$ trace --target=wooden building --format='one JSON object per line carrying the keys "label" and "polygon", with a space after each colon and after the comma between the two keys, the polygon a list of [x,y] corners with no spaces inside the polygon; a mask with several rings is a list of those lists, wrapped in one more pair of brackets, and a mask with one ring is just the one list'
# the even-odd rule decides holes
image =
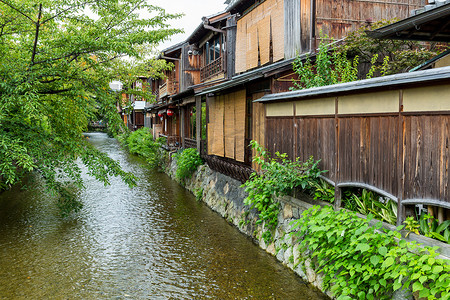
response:
{"label": "wooden building", "polygon": [[207,127],[208,133],[208,154],[207,161],[213,161],[212,167],[238,179],[245,180],[252,170],[251,160],[252,154],[248,147],[250,139],[256,140],[263,145],[267,137],[266,130],[268,126],[264,117],[265,109],[260,103],[254,101],[268,94],[287,92],[292,85],[292,78],[297,78],[292,69],[292,63],[297,54],[306,57],[309,53],[314,52],[322,35],[335,40],[344,38],[349,32],[376,21],[395,17],[400,18],[408,17],[410,11],[423,5],[422,0],[393,2],[388,0],[379,1],[345,0],[341,1],[321,0],[274,0],[254,1],[235,1],[226,9],[230,16],[235,16],[236,28],[234,43],[228,40],[227,50],[234,52],[234,74],[226,81],[204,89],[195,95],[205,95],[208,107]]}
{"label": "wooden building", "polygon": [[[337,199],[335,205],[339,207],[341,190],[350,187],[358,187],[374,191],[398,203],[398,224],[402,223],[413,211],[414,205],[426,205],[430,213],[442,221],[450,218],[450,174],[448,166],[450,161],[450,84],[450,68],[443,62],[436,61],[432,69],[328,86],[262,96],[257,102],[264,105],[265,138],[264,143],[270,152],[278,151],[287,153],[291,159],[298,158],[305,160],[311,155],[320,160],[320,169],[328,171],[324,178],[335,187]],[[379,38],[395,37],[405,39],[409,37],[416,40],[450,42],[448,31],[450,12],[450,3],[444,5],[376,30],[370,34]]]}

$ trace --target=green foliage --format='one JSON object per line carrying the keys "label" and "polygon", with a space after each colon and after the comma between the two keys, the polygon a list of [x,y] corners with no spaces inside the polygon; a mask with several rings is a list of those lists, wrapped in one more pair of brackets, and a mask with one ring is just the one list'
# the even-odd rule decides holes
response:
{"label": "green foliage", "polygon": [[199,187],[200,188],[196,188],[194,191],[194,194],[196,198],[197,201],[201,201],[203,198],[203,192],[204,192],[203,188]]}
{"label": "green foliage", "polygon": [[[295,236],[302,240],[300,251],[310,253],[316,271],[324,275],[324,288],[331,290],[338,299],[392,299],[393,292],[401,288],[409,288],[414,292],[419,292],[420,297],[431,299],[450,299],[450,261],[438,258],[437,248],[420,248],[416,243],[403,241],[399,232],[384,230],[380,221],[374,226],[370,226],[371,214],[366,221],[357,217],[354,212],[350,212],[345,210],[335,211],[330,207],[321,208],[316,206],[303,213],[302,218],[291,223]],[[402,226],[396,229],[401,230]]]}
{"label": "green foliage", "polygon": [[318,181],[314,180],[309,182],[310,188],[311,188],[313,192],[313,196],[314,200],[320,200],[325,201],[330,203],[334,203],[335,197],[335,187],[324,180],[320,178]]}
{"label": "green foliage", "polygon": [[[346,53],[351,57],[359,56],[361,63],[370,63],[373,68],[371,77],[375,73],[383,75],[390,75],[405,72],[439,54],[439,50],[427,47],[415,41],[407,41],[387,39],[373,39],[367,36],[366,31],[376,29],[399,20],[393,19],[394,20],[376,22],[367,27],[363,27],[351,33],[346,37],[345,42],[337,49],[339,52]],[[376,55],[376,59],[372,58]]]}
{"label": "green foliage", "polygon": [[183,182],[187,178],[191,177],[194,172],[196,171],[199,166],[203,164],[203,161],[200,156],[196,148],[188,148],[179,153],[175,154],[174,157],[177,161],[177,169],[175,174],[176,178]]}
{"label": "green foliage", "polygon": [[356,57],[351,61],[347,59],[345,52],[338,52],[336,48],[321,42],[316,57],[315,64],[312,63],[308,55],[305,62],[303,62],[303,58],[299,56],[293,61],[293,70],[298,74],[299,80],[297,81],[293,80],[294,89],[299,89],[316,87],[330,85],[338,83],[348,82],[357,80],[358,68],[358,57]]}
{"label": "green foliage", "polygon": [[450,220],[445,221],[439,225],[438,221],[434,217],[424,213],[421,213],[419,220],[419,228],[420,232],[424,235],[450,244]]}
{"label": "green foliage", "polygon": [[252,173],[249,179],[242,186],[249,195],[243,202],[252,208],[256,208],[259,212],[259,218],[256,224],[264,224],[263,238],[267,244],[272,238],[271,232],[278,224],[279,203],[274,201],[274,197],[288,194],[295,188],[301,187],[303,189],[307,188],[310,182],[317,179],[322,172],[317,167],[319,161],[314,161],[312,157],[307,162],[300,162],[299,160],[291,161],[287,158],[287,154],[275,153],[275,158],[271,158],[268,152],[255,141],[251,141],[250,145],[257,153],[253,159],[261,168],[261,172],[257,173]]}
{"label": "green foliage", "polygon": [[[124,0],[74,1],[52,0],[41,2],[26,0],[15,1],[5,0],[0,3],[0,108],[0,188],[8,188],[19,181],[25,172],[36,171],[45,179],[47,189],[62,196],[61,206],[80,208],[70,200],[72,193],[68,191],[70,184],[82,189],[81,170],[74,162],[78,159],[86,165],[88,172],[104,183],[109,183],[109,176],[120,176],[129,184],[134,184],[133,175],[122,172],[118,164],[91,147],[82,134],[87,128],[88,121],[103,116],[113,134],[123,133],[126,129],[117,112],[117,97],[109,89],[109,82],[117,78],[115,62],[120,57],[126,56],[136,59],[141,58],[142,47],[159,43],[180,30],[169,29],[167,22],[179,16],[167,14],[161,9],[139,0]],[[149,17],[144,19],[138,12],[146,13]],[[70,178],[66,182],[61,178]]]}
{"label": "green foliage", "polygon": [[413,218],[415,217],[410,216],[409,218],[408,216],[404,222],[406,231],[407,230],[408,230],[408,234],[407,232],[406,237],[412,232],[416,234],[420,234],[419,231],[419,227],[420,227],[418,222]]}
{"label": "green foliage", "polygon": [[374,192],[363,189],[360,197],[352,193],[351,199],[356,203],[358,212],[365,215],[373,214],[374,218],[384,221],[390,224],[395,225],[397,220],[397,204],[390,199],[386,200],[379,196],[374,193]]}
{"label": "green foliage", "polygon": [[131,133],[126,133],[122,135],[118,136],[118,140],[122,145],[127,147],[131,153],[139,155],[145,158],[150,167],[164,169],[167,163],[167,155],[166,151],[162,147],[162,145],[165,144],[165,138],[159,138],[154,141],[152,133],[150,129],[145,127],[135,131]]}

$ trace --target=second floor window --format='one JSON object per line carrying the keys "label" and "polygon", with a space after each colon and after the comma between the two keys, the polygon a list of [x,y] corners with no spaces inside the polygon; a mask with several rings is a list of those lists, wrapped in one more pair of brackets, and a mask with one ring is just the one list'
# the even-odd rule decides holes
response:
{"label": "second floor window", "polygon": [[222,34],[219,34],[206,43],[205,48],[206,57],[206,61],[205,63],[206,65],[211,63],[221,57],[222,53],[224,50],[224,43]]}

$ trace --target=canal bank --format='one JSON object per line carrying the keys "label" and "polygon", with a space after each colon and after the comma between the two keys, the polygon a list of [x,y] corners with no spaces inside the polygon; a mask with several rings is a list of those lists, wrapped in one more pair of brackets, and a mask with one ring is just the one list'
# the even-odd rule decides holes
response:
{"label": "canal bank", "polygon": [[[186,179],[183,185],[212,209],[236,227],[239,231],[248,236],[264,250],[274,256],[284,265],[292,270],[304,280],[332,298],[334,294],[323,288],[324,273],[317,273],[314,269],[314,263],[311,259],[311,253],[307,251],[302,252],[300,246],[301,240],[289,234],[292,230],[291,222],[300,218],[302,213],[310,208],[315,204],[325,205],[325,202],[313,201],[306,196],[302,199],[285,196],[277,198],[281,208],[278,217],[278,225],[275,230],[273,242],[266,244],[262,238],[263,226],[255,224],[258,218],[258,211],[249,209],[244,203],[246,196],[240,182],[210,169],[207,165],[202,165],[191,177]],[[408,240],[416,240],[426,245],[433,246],[440,245],[442,253],[438,259],[448,259],[449,249],[448,245],[420,236],[410,234]],[[392,294],[392,299],[419,299],[419,290],[414,287],[410,289],[398,289]],[[177,168],[176,160],[174,158],[167,169],[167,173],[174,179]],[[383,227],[388,230],[395,230],[394,226],[383,223]],[[448,299],[449,294],[440,294],[443,299]],[[412,261],[407,263],[413,264],[417,262]],[[412,273],[405,276],[410,277]],[[442,277],[447,281],[447,277]]]}

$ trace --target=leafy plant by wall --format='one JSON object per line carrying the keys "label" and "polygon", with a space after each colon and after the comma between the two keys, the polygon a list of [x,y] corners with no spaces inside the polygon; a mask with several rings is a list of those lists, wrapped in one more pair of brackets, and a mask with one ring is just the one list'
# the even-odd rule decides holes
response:
{"label": "leafy plant by wall", "polygon": [[251,146],[257,153],[253,160],[261,167],[261,171],[252,173],[249,179],[242,186],[249,195],[243,202],[252,208],[256,208],[259,212],[259,219],[256,224],[264,224],[264,229],[263,238],[266,243],[270,242],[272,239],[271,231],[276,227],[278,223],[279,203],[275,202],[274,197],[288,194],[295,188],[300,187],[303,189],[309,187],[309,182],[317,180],[319,175],[324,172],[319,170],[317,166],[320,161],[314,161],[312,157],[305,162],[297,160],[291,161],[287,158],[287,154],[275,153],[275,157],[271,158],[269,153],[255,141],[251,141]]}
{"label": "leafy plant by wall", "polygon": [[[335,211],[330,207],[323,207],[316,206],[304,212],[301,218],[291,223],[294,231],[293,235],[302,241],[300,245],[302,253],[308,253],[313,262],[315,271],[324,274],[324,289],[330,289],[339,300],[348,299],[392,299],[393,292],[402,288],[409,288],[414,292],[418,292],[420,298],[435,299],[450,299],[450,261],[438,258],[437,247],[420,248],[416,243],[402,240],[399,231],[388,231],[382,228],[381,221],[374,226],[369,225],[372,215],[366,220],[357,217],[354,212],[350,212],[345,210]],[[400,230],[403,226],[399,226],[396,230]]]}
{"label": "leafy plant by wall", "polygon": [[181,152],[174,155],[174,157],[177,161],[177,168],[175,176],[181,181],[183,181],[187,178],[192,176],[192,174],[196,171],[198,167],[204,163],[198,152],[196,148],[187,148]]}
{"label": "leafy plant by wall", "polygon": [[153,138],[152,132],[149,128],[145,128],[145,127],[130,133],[126,133],[117,137],[117,138],[122,145],[127,147],[131,153],[139,155],[145,158],[150,167],[164,169],[167,164],[168,159],[168,155],[166,151],[161,146],[166,143],[165,138],[159,138],[155,140]]}

